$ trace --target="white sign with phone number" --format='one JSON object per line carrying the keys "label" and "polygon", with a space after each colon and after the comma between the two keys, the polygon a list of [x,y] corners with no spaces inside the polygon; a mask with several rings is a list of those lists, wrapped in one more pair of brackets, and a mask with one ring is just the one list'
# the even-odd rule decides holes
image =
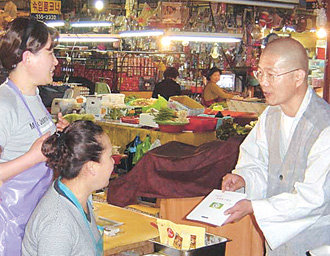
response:
{"label": "white sign with phone number", "polygon": [[32,14],[32,17],[33,15],[36,19],[41,20],[56,20],[60,17],[58,15],[52,14]]}

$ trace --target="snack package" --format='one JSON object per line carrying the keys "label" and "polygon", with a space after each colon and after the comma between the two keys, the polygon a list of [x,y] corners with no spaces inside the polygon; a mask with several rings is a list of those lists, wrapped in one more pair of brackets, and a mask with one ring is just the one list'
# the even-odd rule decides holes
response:
{"label": "snack package", "polygon": [[170,221],[161,219],[157,219],[157,223],[159,232],[160,240],[161,243],[175,248],[179,250],[188,250],[195,249],[200,247],[205,246],[205,228],[187,225],[176,224]]}

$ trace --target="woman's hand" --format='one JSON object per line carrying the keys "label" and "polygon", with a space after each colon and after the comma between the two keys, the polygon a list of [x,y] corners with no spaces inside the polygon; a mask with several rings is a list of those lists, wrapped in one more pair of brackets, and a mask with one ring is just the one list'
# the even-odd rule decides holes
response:
{"label": "woman's hand", "polygon": [[34,142],[27,153],[26,154],[30,156],[31,161],[35,164],[46,161],[46,157],[42,154],[41,149],[43,142],[50,136],[50,132],[47,132],[47,133],[43,135]]}
{"label": "woman's hand", "polygon": [[70,123],[65,119],[64,119],[62,114],[60,111],[58,114],[58,122],[56,123],[57,131],[58,131],[62,132]]}

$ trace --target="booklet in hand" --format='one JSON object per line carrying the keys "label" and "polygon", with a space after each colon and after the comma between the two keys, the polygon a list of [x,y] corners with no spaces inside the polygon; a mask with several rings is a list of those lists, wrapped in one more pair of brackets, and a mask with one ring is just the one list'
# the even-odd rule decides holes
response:
{"label": "booklet in hand", "polygon": [[224,215],[225,211],[233,206],[239,201],[246,198],[247,195],[242,193],[226,191],[224,192],[221,190],[214,189],[209,195],[205,197],[203,201],[198,204],[186,217],[186,219],[198,221],[207,223],[218,226],[222,225],[230,215]]}

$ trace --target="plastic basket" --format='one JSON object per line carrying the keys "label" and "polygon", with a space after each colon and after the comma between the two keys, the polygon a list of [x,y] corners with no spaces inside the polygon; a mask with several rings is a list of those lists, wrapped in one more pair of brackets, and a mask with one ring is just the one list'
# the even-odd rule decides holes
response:
{"label": "plastic basket", "polygon": [[171,98],[170,96],[168,103],[168,107],[177,110],[175,111],[183,110],[187,111],[187,115],[190,116],[195,116],[204,113],[204,106],[192,99],[187,96],[172,96]]}
{"label": "plastic basket", "polygon": [[215,130],[218,119],[217,118],[209,117],[196,116],[193,116],[189,117],[189,124],[185,125],[184,130],[196,132],[212,131]]}

